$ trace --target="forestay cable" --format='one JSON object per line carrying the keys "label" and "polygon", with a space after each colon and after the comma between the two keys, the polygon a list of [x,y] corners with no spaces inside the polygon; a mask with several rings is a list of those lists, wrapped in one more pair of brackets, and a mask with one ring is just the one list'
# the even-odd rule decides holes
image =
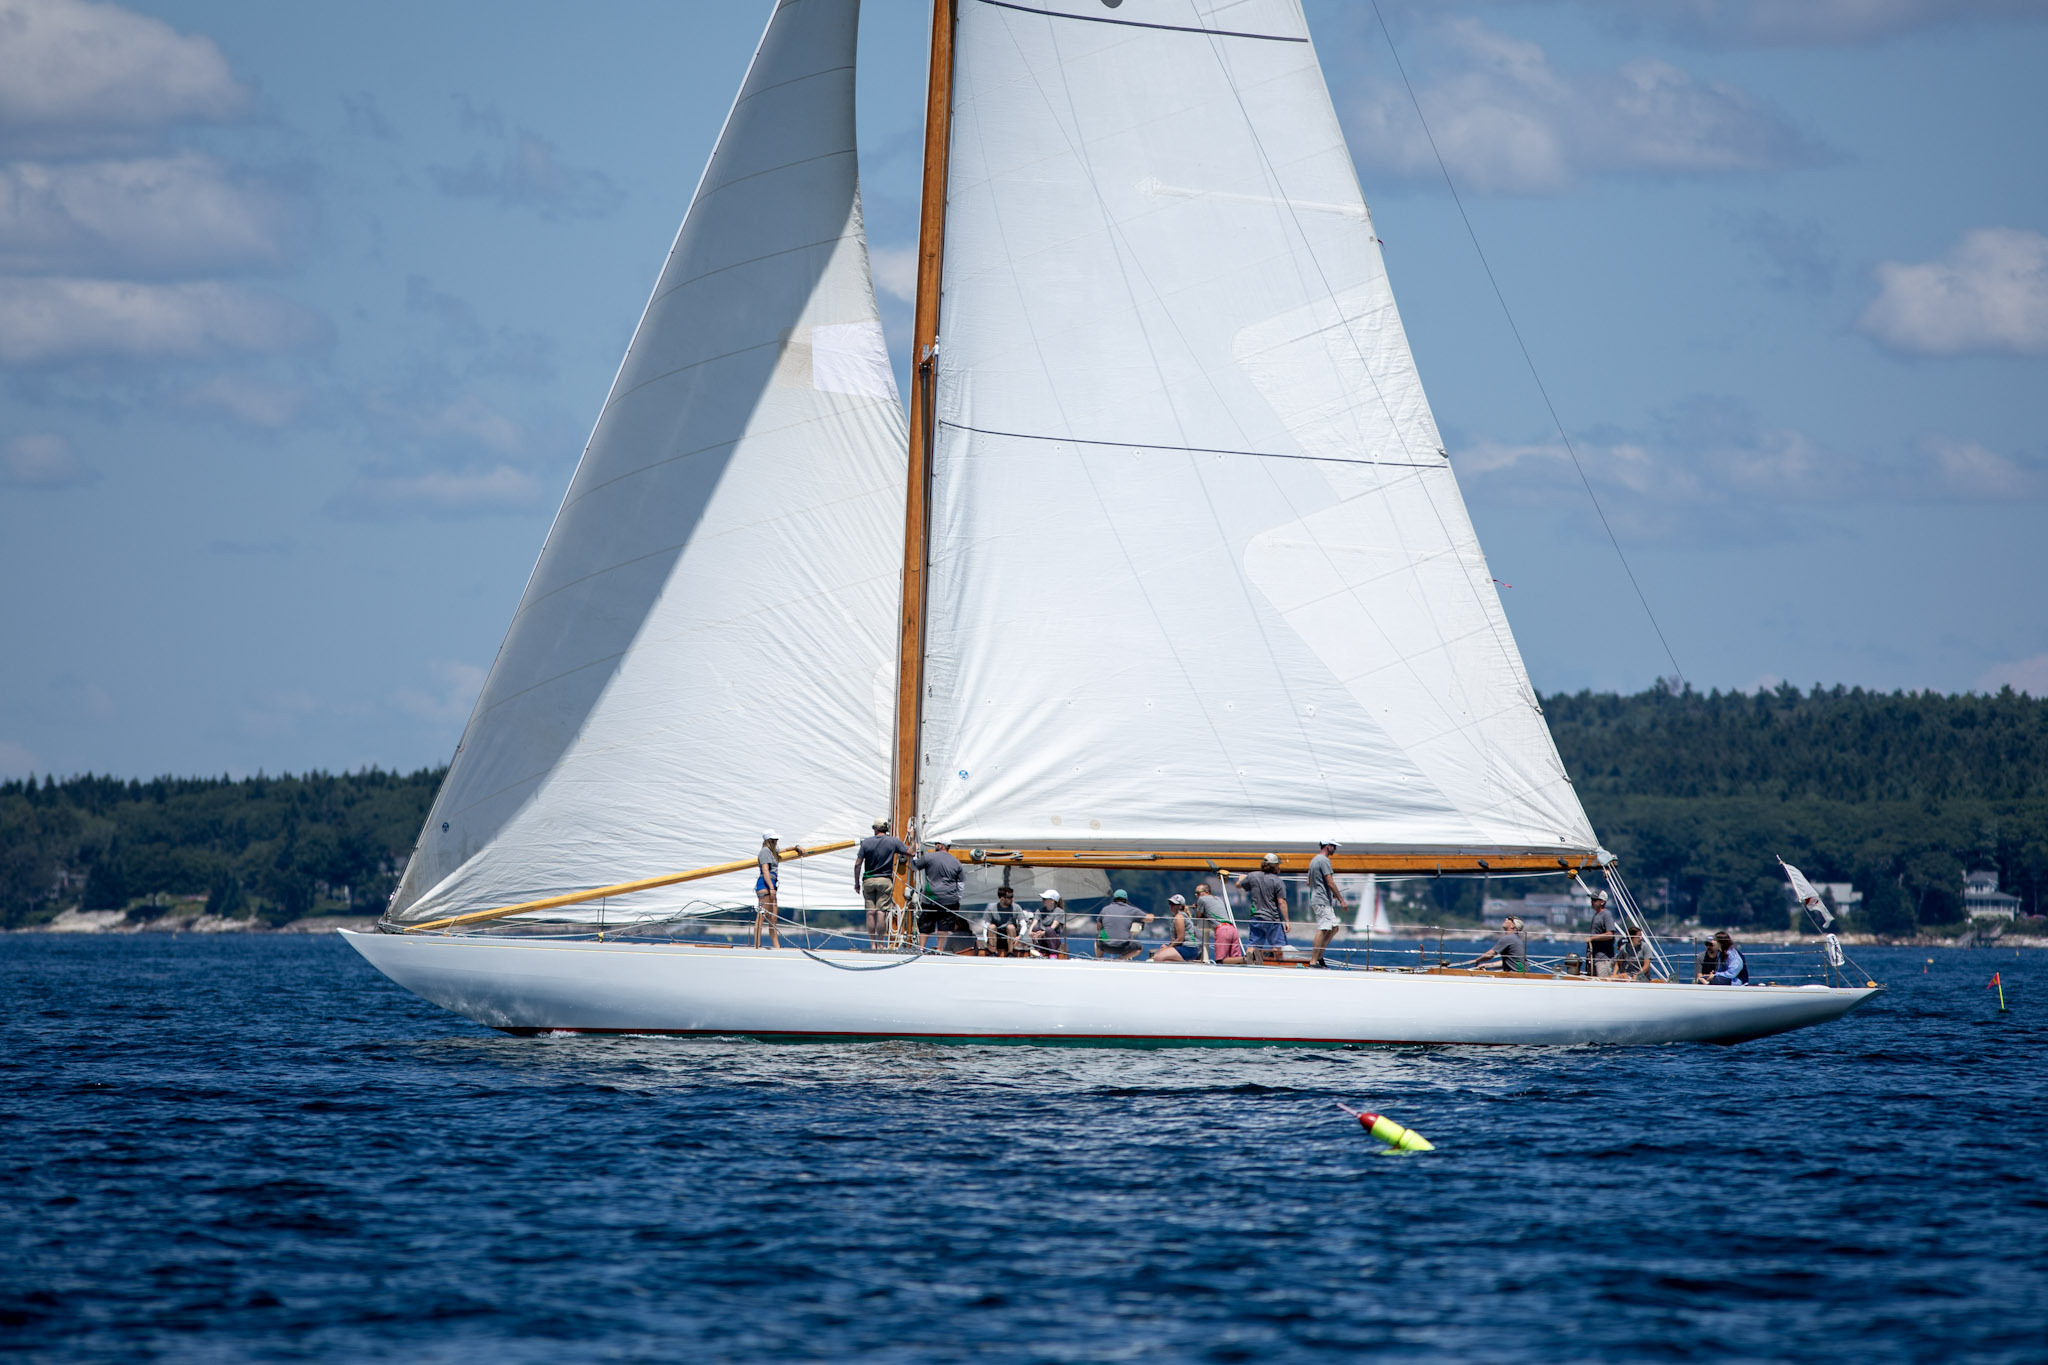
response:
{"label": "forestay cable", "polygon": [[1372,0],[1375,15],[1434,157],[1492,289],[1528,369],[1614,550],[1681,685],[1686,681],[1682,670],[1609,522],[1521,334],[1430,129],[1377,0]]}

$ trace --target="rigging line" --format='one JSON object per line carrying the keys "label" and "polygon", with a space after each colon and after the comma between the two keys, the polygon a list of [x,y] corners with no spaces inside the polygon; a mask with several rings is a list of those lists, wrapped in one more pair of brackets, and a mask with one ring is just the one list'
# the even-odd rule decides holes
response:
{"label": "rigging line", "polygon": [[1433,136],[1377,0],[1372,0],[1375,15],[1448,189],[1521,354],[1606,533],[1680,683],[1685,684],[1684,674],[1622,549],[1550,397],[1482,247]]}
{"label": "rigging line", "polygon": [[1048,17],[1098,23],[1123,27],[1287,43],[1306,43],[1308,38],[1285,35],[1214,29],[1196,26],[1177,25],[1113,18],[1101,15],[1079,14],[1024,5],[1007,0],[980,0],[985,4],[999,8]]}
{"label": "rigging line", "polygon": [[952,429],[1004,438],[1167,452],[1202,453],[1243,456],[1254,458],[1349,464],[1371,467],[1438,469],[1446,463],[1441,460],[1427,463],[1382,461],[1264,451],[1198,447],[1158,442],[1145,443],[1101,440],[1080,437],[998,431],[942,420],[939,424]]}

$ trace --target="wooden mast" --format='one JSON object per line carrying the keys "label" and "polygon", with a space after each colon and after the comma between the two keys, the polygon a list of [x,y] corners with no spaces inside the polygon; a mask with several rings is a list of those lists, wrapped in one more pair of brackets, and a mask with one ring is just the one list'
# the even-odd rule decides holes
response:
{"label": "wooden mast", "polygon": [[934,0],[933,6],[913,339],[913,376],[908,453],[908,475],[890,811],[893,831],[908,842],[915,832],[927,609],[931,466],[935,427],[934,404],[953,66],[954,0]]}

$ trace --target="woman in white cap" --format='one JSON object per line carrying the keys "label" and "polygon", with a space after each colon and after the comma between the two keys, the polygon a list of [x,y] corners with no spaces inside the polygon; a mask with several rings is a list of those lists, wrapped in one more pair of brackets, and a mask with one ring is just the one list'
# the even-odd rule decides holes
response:
{"label": "woman in white cap", "polygon": [[1035,948],[1044,956],[1059,958],[1067,955],[1065,949],[1065,910],[1060,893],[1052,888],[1041,891],[1041,903],[1032,935]]}
{"label": "woman in white cap", "polygon": [[779,904],[778,895],[780,854],[778,850],[778,835],[772,831],[764,831],[757,859],[757,880],[755,889],[757,908],[751,936],[753,948],[760,948],[764,923],[772,946],[779,948]]}
{"label": "woman in white cap", "polygon": [[1151,960],[1155,962],[1184,962],[1199,961],[1202,955],[1199,930],[1191,935],[1192,921],[1186,899],[1183,895],[1175,894],[1168,899],[1171,910],[1171,935],[1169,941],[1153,954]]}

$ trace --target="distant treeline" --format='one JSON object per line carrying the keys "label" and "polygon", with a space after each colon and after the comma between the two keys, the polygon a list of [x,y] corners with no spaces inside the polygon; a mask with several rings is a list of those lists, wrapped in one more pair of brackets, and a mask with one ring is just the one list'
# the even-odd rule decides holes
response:
{"label": "distant treeline", "polygon": [[162,911],[168,898],[203,896],[210,912],[280,924],[319,911],[381,912],[409,853],[443,775],[439,769],[401,775],[372,769],[354,774],[138,781],[95,776],[0,783],[0,921],[13,928],[47,919],[66,908],[130,909],[132,919]]}
{"label": "distant treeline", "polygon": [[[2014,694],[1952,696],[1783,687],[1753,695],[1654,690],[1631,696],[1584,693],[1546,698],[1548,721],[1594,825],[1638,892],[1656,894],[1674,914],[1719,923],[1781,927],[1786,919],[1778,854],[1820,881],[1853,882],[1864,897],[1860,926],[1892,935],[1961,921],[1964,868],[1995,867],[2029,913],[2039,913],[2048,866],[2048,702]],[[380,912],[397,880],[445,770],[139,781],[93,776],[0,783],[0,922],[19,928],[74,906],[149,914],[170,897],[204,897],[210,911],[279,923],[320,911]]]}
{"label": "distant treeline", "polygon": [[1629,696],[1583,693],[1545,698],[1548,722],[1590,818],[1638,892],[1662,881],[1673,910],[1709,921],[1782,927],[1786,913],[1778,855],[1819,881],[1852,882],[1864,897],[1859,928],[1899,935],[1962,921],[1964,868],[1998,868],[2003,889],[2022,897],[2022,913],[2039,913],[2048,864],[2048,703],[2006,690],[1996,695],[1873,692],[1838,687],[1807,692],[1787,685],[1754,694],[1657,690]]}

